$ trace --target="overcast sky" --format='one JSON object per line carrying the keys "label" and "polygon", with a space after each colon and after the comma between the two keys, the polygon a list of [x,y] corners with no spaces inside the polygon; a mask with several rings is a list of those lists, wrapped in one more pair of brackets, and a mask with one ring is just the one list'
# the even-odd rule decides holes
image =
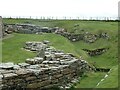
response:
{"label": "overcast sky", "polygon": [[61,17],[65,16],[70,17],[105,17],[117,17],[118,15],[118,1],[120,0],[0,0],[0,15],[3,16],[33,16],[37,17],[43,16],[48,17],[52,16],[55,17]]}

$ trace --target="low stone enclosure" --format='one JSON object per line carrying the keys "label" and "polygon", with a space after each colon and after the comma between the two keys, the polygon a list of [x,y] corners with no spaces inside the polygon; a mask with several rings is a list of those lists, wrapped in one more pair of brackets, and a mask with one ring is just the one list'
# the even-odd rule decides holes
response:
{"label": "low stone enclosure", "polygon": [[89,62],[87,62],[81,58],[79,58],[79,59],[72,54],[70,53],[64,53],[63,51],[59,50],[57,50],[53,47],[49,45],[50,43],[51,42],[44,40],[46,41],[40,42],[26,42],[25,46],[23,47],[25,50],[37,52],[38,53],[36,57],[26,59],[25,63],[20,63],[16,64],[12,63],[0,63],[0,88],[3,90],[12,90],[29,89],[34,88],[39,89],[43,89],[52,87],[65,88],[69,88],[75,83],[79,81],[80,79],[84,74],[85,73],[89,71],[95,71],[95,68],[92,66],[87,63]]}
{"label": "low stone enclosure", "polygon": [[57,33],[55,34],[59,34],[65,37],[71,41],[74,42],[82,40],[87,43],[93,43],[100,38],[107,39],[108,41],[109,37],[107,33],[94,34],[87,32],[82,33],[84,34],[77,34],[71,33],[73,34],[66,32],[60,32],[59,30],[55,32]]}
{"label": "low stone enclosure", "polygon": [[106,52],[109,48],[102,48],[98,49],[92,50],[85,49],[81,49],[87,52],[90,56],[93,56],[100,55]]}
{"label": "low stone enclosure", "polygon": [[31,24],[4,24],[4,28],[3,28],[6,33],[9,34],[13,32],[27,34],[37,34],[48,33],[52,33],[59,34],[65,37],[69,40],[73,42],[79,41],[82,40],[85,42],[89,43],[93,43],[100,38],[109,39],[109,35],[106,33],[100,32],[102,33],[97,34],[93,34],[88,32],[85,32],[81,34],[78,34],[70,33],[64,30],[66,29],[62,28],[56,27],[51,28],[47,27],[43,27]]}

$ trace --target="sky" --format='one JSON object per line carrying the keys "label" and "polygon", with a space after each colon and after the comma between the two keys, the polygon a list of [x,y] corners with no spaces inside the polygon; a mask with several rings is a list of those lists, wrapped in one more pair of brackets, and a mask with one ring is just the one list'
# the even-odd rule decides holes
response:
{"label": "sky", "polygon": [[65,17],[63,16],[70,17],[117,17],[118,15],[118,4],[119,0],[0,0],[0,16],[7,17],[11,16],[20,17],[18,16],[25,17],[30,17],[28,16],[35,17],[42,17],[40,16],[49,17]]}

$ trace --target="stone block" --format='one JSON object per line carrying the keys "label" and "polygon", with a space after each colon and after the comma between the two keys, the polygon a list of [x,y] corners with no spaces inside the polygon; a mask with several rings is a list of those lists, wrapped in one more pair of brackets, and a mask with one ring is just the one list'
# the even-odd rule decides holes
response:
{"label": "stone block", "polygon": [[38,88],[49,85],[51,82],[50,80],[46,80],[46,81],[39,82],[35,82],[27,85],[27,88],[32,88],[30,89],[34,88]]}
{"label": "stone block", "polygon": [[17,64],[21,67],[26,67],[31,65],[27,63],[26,63],[19,63]]}
{"label": "stone block", "polygon": [[14,63],[10,62],[6,63],[0,63],[0,69],[13,69],[14,65]]}
{"label": "stone block", "polygon": [[8,74],[3,74],[4,78],[3,76],[3,79],[12,79],[18,76],[17,74],[13,73],[6,73]]}
{"label": "stone block", "polygon": [[16,73],[16,74],[22,77],[22,76],[27,75],[29,75],[34,74],[30,71],[25,69],[20,69],[14,72]]}
{"label": "stone block", "polygon": [[31,77],[26,77],[25,81],[26,79],[27,83],[29,81],[33,81],[37,79],[36,76],[29,76]]}

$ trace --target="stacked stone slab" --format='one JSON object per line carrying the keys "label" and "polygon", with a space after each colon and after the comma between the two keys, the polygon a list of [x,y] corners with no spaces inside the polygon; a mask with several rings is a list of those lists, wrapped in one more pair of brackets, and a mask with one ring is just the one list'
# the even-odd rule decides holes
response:
{"label": "stacked stone slab", "polygon": [[[47,47],[43,49],[45,53],[45,56],[43,57],[36,57],[27,59],[25,63],[20,63],[16,64],[10,63],[1,63],[0,66],[0,88],[2,88],[4,90],[23,89],[28,88],[32,88],[41,89],[53,87],[55,86],[60,87],[71,87],[78,79],[78,78],[82,77],[82,76],[86,71],[90,71],[94,69],[84,60],[76,58],[75,56],[70,53],[65,53],[62,51],[54,49],[56,48],[52,48],[48,46]],[[46,52],[49,52],[49,59],[47,56]],[[43,42],[36,42],[38,44]],[[29,48],[28,48],[28,49],[32,50]],[[44,44],[39,44],[42,45]],[[34,41],[33,43],[35,43]],[[48,45],[47,43],[46,45]]]}
{"label": "stacked stone slab", "polygon": [[[67,65],[66,62],[62,65],[54,65],[54,63],[51,64],[49,61],[48,64],[43,64],[43,63],[41,64],[29,65],[26,67],[22,67],[18,65],[19,67],[21,67],[16,70],[17,69],[6,68],[8,69],[2,68],[0,69],[1,73],[0,75],[1,81],[1,87],[6,90],[13,89],[30,88],[43,88],[54,85],[61,86],[67,85],[66,86],[71,83],[73,82],[71,81],[83,75],[83,73],[89,69],[89,66],[83,61],[79,60],[75,59],[77,60],[69,61]],[[13,67],[15,66],[10,66]]]}
{"label": "stacked stone slab", "polygon": [[25,47],[24,48],[31,51],[37,51],[43,49],[47,47],[46,44],[45,44],[41,42],[26,42]]}

